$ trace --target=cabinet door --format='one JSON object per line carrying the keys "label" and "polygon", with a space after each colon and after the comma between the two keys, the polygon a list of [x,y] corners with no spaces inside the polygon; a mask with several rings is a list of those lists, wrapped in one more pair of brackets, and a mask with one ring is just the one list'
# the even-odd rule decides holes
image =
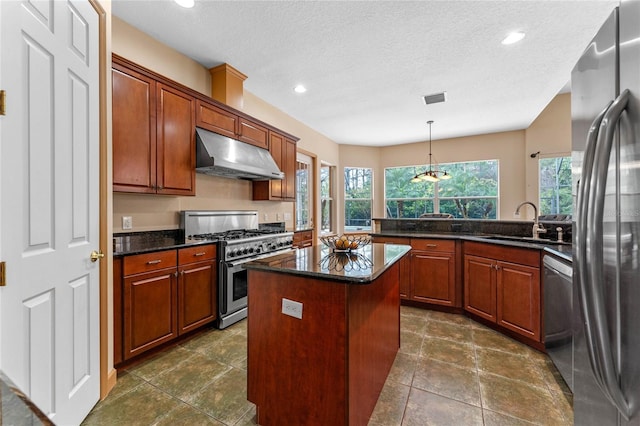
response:
{"label": "cabinet door", "polygon": [[113,182],[113,190],[121,192],[155,193],[156,177],[156,82],[150,78],[114,64],[112,72],[112,80]]}
{"label": "cabinet door", "polygon": [[400,297],[403,299],[410,299],[412,283],[411,270],[411,266],[412,264],[410,255],[405,255],[400,261],[400,280],[399,285]]}
{"label": "cabinet door", "polygon": [[147,350],[177,337],[177,307],[176,267],[125,277],[124,282],[124,356],[125,360],[137,355]]}
{"label": "cabinet door", "polygon": [[[283,172],[283,161],[282,163],[284,144],[284,138],[280,135],[276,133],[270,133],[270,141],[269,150],[279,169]],[[286,183],[286,178],[282,180],[271,180],[270,183],[271,191],[270,198],[282,199],[283,195],[283,190]]]}
{"label": "cabinet door", "polygon": [[283,147],[281,171],[285,173],[282,194],[283,198],[290,201],[295,201],[296,197],[296,142],[285,138],[284,141]]}
{"label": "cabinet door", "polygon": [[296,248],[301,248],[308,247],[313,245],[313,230],[306,230],[304,231],[295,231],[293,238],[293,246]]}
{"label": "cabinet door", "polygon": [[540,285],[540,273],[539,268],[504,262],[497,262],[497,323],[512,331],[541,342]]}
{"label": "cabinet door", "polygon": [[161,194],[182,195],[195,195],[195,130],[194,107],[195,99],[173,88],[158,83],[157,94],[157,193]]}
{"label": "cabinet door", "polygon": [[196,124],[200,127],[231,138],[236,138],[236,134],[238,126],[238,117],[213,105],[204,103],[198,100],[196,107]]}
{"label": "cabinet door", "polygon": [[485,258],[469,255],[465,255],[464,262],[464,298],[465,310],[496,323],[496,278],[495,261]]}
{"label": "cabinet door", "polygon": [[199,327],[216,319],[217,307],[216,286],[217,270],[215,260],[208,260],[210,261],[201,262],[180,267],[178,286],[178,290],[179,310],[178,315],[179,321],[178,325],[179,335]]}
{"label": "cabinet door", "polygon": [[433,252],[413,251],[411,254],[411,279],[413,286],[412,288],[411,299],[418,301],[448,306],[455,306],[456,302],[455,279],[455,261],[453,253],[439,252]]}
{"label": "cabinet door", "polygon": [[269,142],[268,137],[269,133],[268,129],[258,124],[241,117],[239,120],[239,125],[238,140],[266,149],[269,149]]}

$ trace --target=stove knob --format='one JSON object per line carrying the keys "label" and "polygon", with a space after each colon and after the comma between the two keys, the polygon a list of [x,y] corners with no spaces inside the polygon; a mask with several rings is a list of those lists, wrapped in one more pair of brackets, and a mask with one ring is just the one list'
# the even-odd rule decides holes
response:
{"label": "stove knob", "polygon": [[249,253],[254,253],[254,247],[250,247],[249,249]]}
{"label": "stove knob", "polygon": [[242,254],[248,254],[248,250],[249,249],[245,248],[242,250]]}
{"label": "stove knob", "polygon": [[259,245],[256,249],[256,253],[261,253],[262,251],[262,247],[260,246]]}
{"label": "stove knob", "polygon": [[234,252],[230,250],[228,253],[228,257],[230,258],[235,256],[235,253]]}

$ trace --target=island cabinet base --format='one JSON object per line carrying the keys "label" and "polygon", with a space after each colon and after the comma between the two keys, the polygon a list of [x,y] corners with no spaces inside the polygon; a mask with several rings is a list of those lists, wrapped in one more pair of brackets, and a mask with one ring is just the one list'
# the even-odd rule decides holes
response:
{"label": "island cabinet base", "polygon": [[[397,262],[372,282],[365,284],[340,282],[259,270],[248,270],[248,400],[257,405],[257,422],[262,426],[279,425],[367,425],[400,345],[399,266]],[[301,319],[283,313],[283,299],[301,303]]]}

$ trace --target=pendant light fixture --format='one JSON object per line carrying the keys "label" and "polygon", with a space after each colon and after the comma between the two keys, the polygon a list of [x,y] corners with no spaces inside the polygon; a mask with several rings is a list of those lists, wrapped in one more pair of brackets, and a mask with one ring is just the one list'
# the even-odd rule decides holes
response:
{"label": "pendant light fixture", "polygon": [[440,180],[446,180],[451,178],[451,175],[446,172],[446,170],[438,170],[437,165],[432,162],[432,150],[431,152],[432,138],[431,130],[432,128],[433,120],[431,120],[426,123],[429,124],[429,164],[427,169],[422,173],[416,174],[410,181],[414,183],[424,181],[433,182],[437,182]]}

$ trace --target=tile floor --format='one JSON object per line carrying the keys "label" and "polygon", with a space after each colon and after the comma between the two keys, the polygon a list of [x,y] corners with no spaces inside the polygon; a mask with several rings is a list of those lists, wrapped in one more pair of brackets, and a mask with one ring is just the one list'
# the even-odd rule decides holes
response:
{"label": "tile floor", "polygon": [[[369,426],[418,425],[573,425],[573,416],[570,393],[548,357],[462,316],[408,307],[401,307],[401,348],[370,421]],[[225,330],[211,330],[175,347],[160,353],[153,358],[120,372],[116,386],[108,397],[97,405],[82,425],[255,425],[255,406],[246,400],[246,320]]]}

